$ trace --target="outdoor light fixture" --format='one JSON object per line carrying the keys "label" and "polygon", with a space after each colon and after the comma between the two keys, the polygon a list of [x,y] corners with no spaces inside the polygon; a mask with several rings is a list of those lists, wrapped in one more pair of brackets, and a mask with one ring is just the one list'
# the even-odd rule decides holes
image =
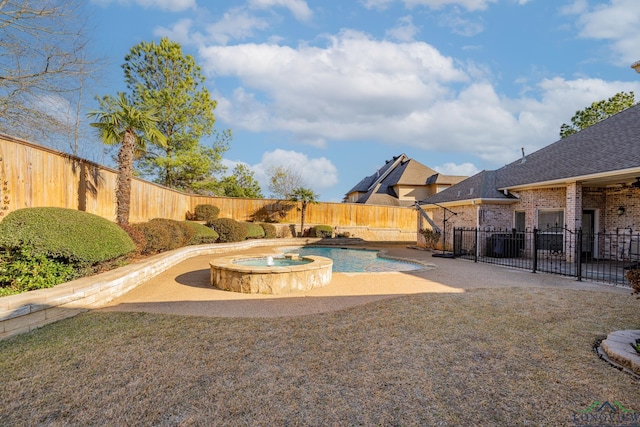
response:
{"label": "outdoor light fixture", "polygon": [[624,206],[620,206],[617,210],[617,214],[620,216],[624,214],[625,212],[625,208]]}

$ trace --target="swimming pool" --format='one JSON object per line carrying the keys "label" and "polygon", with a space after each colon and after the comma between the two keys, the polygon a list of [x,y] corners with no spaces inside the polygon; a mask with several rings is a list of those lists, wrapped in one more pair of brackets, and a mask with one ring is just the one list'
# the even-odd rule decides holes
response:
{"label": "swimming pool", "polygon": [[294,252],[302,256],[315,255],[329,258],[333,260],[333,272],[379,272],[410,271],[425,268],[421,264],[386,258],[378,256],[379,250],[332,247],[307,246],[306,247],[285,248],[280,250],[284,253]]}

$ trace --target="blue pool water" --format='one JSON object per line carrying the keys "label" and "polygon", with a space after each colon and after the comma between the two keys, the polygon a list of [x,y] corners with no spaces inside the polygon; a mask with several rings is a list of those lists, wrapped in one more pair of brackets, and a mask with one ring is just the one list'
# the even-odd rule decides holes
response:
{"label": "blue pool water", "polygon": [[232,263],[245,266],[269,266],[278,267],[283,266],[285,267],[290,266],[307,264],[311,262],[311,259],[294,260],[282,258],[274,257],[269,263],[267,258],[249,258],[236,260]]}
{"label": "blue pool water", "polygon": [[377,272],[410,271],[424,268],[420,264],[389,259],[377,256],[379,251],[373,250],[330,247],[312,247],[287,248],[282,250],[285,253],[296,253],[301,256],[314,255],[326,257],[333,260],[333,272]]}

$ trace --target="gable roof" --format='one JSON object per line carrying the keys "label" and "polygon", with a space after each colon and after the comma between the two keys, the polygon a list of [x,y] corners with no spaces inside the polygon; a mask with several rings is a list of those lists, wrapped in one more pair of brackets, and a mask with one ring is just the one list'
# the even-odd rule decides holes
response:
{"label": "gable roof", "polygon": [[437,173],[427,179],[427,184],[453,185],[458,183],[468,178],[468,176],[448,175],[444,175]]}
{"label": "gable roof", "polygon": [[408,160],[403,161],[397,165],[381,183],[388,186],[403,185],[408,185],[412,186],[417,185],[426,185],[428,178],[437,173],[437,172],[430,168],[415,160],[406,158]]}
{"label": "gable roof", "polygon": [[576,133],[509,164],[498,170],[497,184],[500,189],[577,177],[584,177],[619,170],[640,168],[640,103]]}
{"label": "gable roof", "polygon": [[401,161],[409,158],[405,154],[401,154],[400,156],[393,157],[392,159],[386,161],[384,166],[377,170],[375,174],[368,176],[364,178],[350,190],[346,193],[349,194],[355,192],[368,192],[374,184],[388,173],[398,160]]}
{"label": "gable roof", "polygon": [[401,206],[402,205],[412,205],[412,202],[401,203],[398,199],[398,195],[393,187],[398,185],[405,186],[422,186],[426,185],[429,178],[437,173],[437,172],[417,161],[409,158],[405,153],[386,161],[385,165],[374,174],[363,179],[346,194],[357,192],[364,194],[358,198],[357,203],[364,203]]}
{"label": "gable roof", "polygon": [[475,175],[464,180],[459,183],[441,191],[421,202],[419,204],[438,203],[442,203],[456,201],[481,199],[506,200],[515,198],[511,195],[506,195],[497,189],[496,182],[497,171],[488,171],[484,170]]}
{"label": "gable roof", "polygon": [[[490,199],[509,199],[513,197],[499,190],[506,190],[521,186],[533,186],[576,178],[587,179],[619,172],[621,179],[632,181],[634,175],[640,176],[640,103],[619,113],[494,171],[484,171],[424,200],[421,204],[436,203],[483,198]],[[473,187],[477,192],[470,191]]]}

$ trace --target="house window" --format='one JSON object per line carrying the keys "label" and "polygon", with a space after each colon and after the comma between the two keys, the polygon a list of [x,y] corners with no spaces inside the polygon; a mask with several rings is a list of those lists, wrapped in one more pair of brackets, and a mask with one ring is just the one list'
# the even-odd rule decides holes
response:
{"label": "house window", "polygon": [[564,225],[564,210],[539,210],[538,213],[538,229],[542,232],[560,227],[561,229]]}
{"label": "house window", "polygon": [[523,211],[517,211],[515,212],[514,223],[514,228],[515,228],[517,232],[524,232],[525,230],[525,212]]}
{"label": "house window", "polygon": [[564,252],[564,210],[540,210],[538,213],[538,240],[537,245],[539,249],[548,250],[552,252]]}

